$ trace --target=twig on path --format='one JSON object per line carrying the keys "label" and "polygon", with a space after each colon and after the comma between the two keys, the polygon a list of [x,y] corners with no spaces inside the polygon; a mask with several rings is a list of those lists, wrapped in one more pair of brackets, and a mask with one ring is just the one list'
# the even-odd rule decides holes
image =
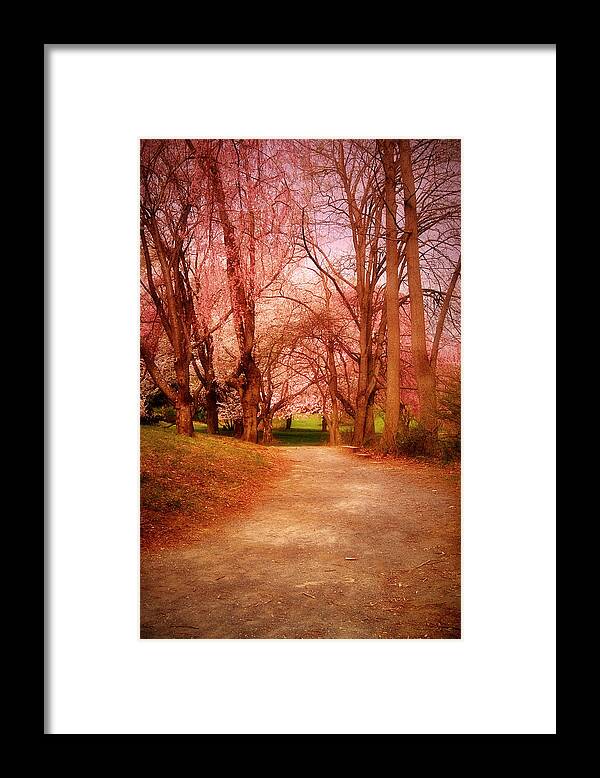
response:
{"label": "twig on path", "polygon": [[447,560],[437,559],[429,559],[424,562],[412,568],[404,568],[403,570],[404,572],[408,572],[413,571],[431,562],[442,562]]}
{"label": "twig on path", "polygon": [[309,597],[313,599],[317,599],[316,598],[315,596],[310,594],[306,592],[302,592],[303,595]]}
{"label": "twig on path", "polygon": [[202,629],[191,625],[173,625],[173,628],[179,628],[192,629],[199,630]]}
{"label": "twig on path", "polygon": [[265,605],[273,601],[270,599],[264,602],[260,601],[256,603],[255,603],[253,607],[256,607],[260,605]]}
{"label": "twig on path", "polygon": [[424,562],[420,564],[413,568],[412,569],[414,570],[419,568],[427,564],[428,563],[434,561],[431,559],[429,559]]}
{"label": "twig on path", "polygon": [[353,557],[345,557],[345,560],[349,561],[356,560],[359,558]]}

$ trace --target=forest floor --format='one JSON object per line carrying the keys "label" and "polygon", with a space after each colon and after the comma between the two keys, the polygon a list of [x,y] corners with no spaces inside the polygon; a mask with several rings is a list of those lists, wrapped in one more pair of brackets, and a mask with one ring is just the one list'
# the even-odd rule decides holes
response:
{"label": "forest floor", "polygon": [[262,485],[254,502],[221,520],[201,523],[180,542],[143,545],[141,560],[141,638],[460,638],[460,470],[456,465],[363,456],[348,449],[319,446],[290,447],[271,449],[267,456],[277,458],[274,478]]}

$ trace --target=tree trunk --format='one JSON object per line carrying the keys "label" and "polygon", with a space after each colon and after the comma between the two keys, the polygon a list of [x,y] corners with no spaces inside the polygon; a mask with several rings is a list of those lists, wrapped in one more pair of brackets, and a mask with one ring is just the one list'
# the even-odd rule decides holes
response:
{"label": "tree trunk", "polygon": [[243,435],[244,427],[242,419],[235,419],[233,423],[234,437],[241,439]]}
{"label": "tree trunk", "polygon": [[339,427],[339,405],[337,399],[332,401],[332,408],[329,421],[329,445],[334,446],[339,446],[341,442],[341,439]]}
{"label": "tree trunk", "polygon": [[194,436],[192,402],[186,404],[178,403],[176,406],[176,427],[178,434],[186,435],[191,437]]}
{"label": "tree trunk", "polygon": [[406,140],[399,140],[399,158],[403,184],[404,198],[405,229],[408,234],[406,249],[406,258],[410,303],[411,329],[411,347],[419,400],[419,420],[426,433],[426,445],[427,453],[433,453],[437,447],[437,403],[435,374],[431,367],[427,352],[423,296],[420,273],[418,238],[418,224],[415,187],[411,159],[410,142]]}
{"label": "tree trunk", "polygon": [[366,396],[357,396],[357,402],[356,413],[354,421],[354,427],[352,441],[353,446],[361,447],[364,443],[367,408]]}
{"label": "tree trunk", "polygon": [[328,429],[328,424],[326,416],[323,413],[322,418],[321,430],[323,431],[327,431]]}
{"label": "tree trunk", "polygon": [[258,440],[258,429],[257,416],[258,402],[254,403],[251,398],[249,400],[247,396],[242,399],[243,419],[243,430],[241,439],[248,442],[256,443]]}
{"label": "tree trunk", "polygon": [[352,444],[360,448],[365,440],[367,409],[369,402],[369,383],[372,372],[372,344],[370,332],[371,311],[369,302],[361,304],[359,323],[359,350],[360,354],[359,361],[358,382],[356,400],[356,412]]}
{"label": "tree trunk", "polygon": [[396,215],[396,166],[393,141],[386,139],[383,143],[383,160],[385,175],[386,232],[386,304],[387,326],[387,367],[385,424],[383,436],[383,448],[388,451],[395,448],[400,418],[400,335],[399,312],[398,251]]}
{"label": "tree trunk", "polygon": [[288,430],[290,430],[291,429],[293,417],[291,416],[287,416],[289,417],[286,417],[285,429]]}
{"label": "tree trunk", "polygon": [[410,422],[410,412],[408,408],[405,404],[401,402],[400,405],[400,415],[399,430],[401,437],[405,438],[408,434]]}
{"label": "tree trunk", "polygon": [[211,386],[206,393],[206,416],[207,430],[209,434],[218,434],[218,416],[217,395],[214,386]]}
{"label": "tree trunk", "polygon": [[263,444],[269,444],[273,442],[272,425],[273,419],[269,416],[265,416],[263,419],[263,436],[262,440]]}
{"label": "tree trunk", "polygon": [[339,446],[341,442],[339,427],[339,422],[334,423],[333,418],[329,427],[329,445],[334,446]]}
{"label": "tree trunk", "polygon": [[175,367],[176,378],[178,387],[177,394],[177,399],[175,404],[176,410],[176,427],[179,434],[190,436],[194,436],[193,420],[194,410],[194,405],[192,396],[189,387],[189,369],[186,365],[184,360],[177,360]]}
{"label": "tree trunk", "polygon": [[369,403],[367,406],[365,422],[364,444],[368,444],[372,443],[375,439],[374,409],[373,404]]}
{"label": "tree trunk", "polygon": [[359,364],[358,389],[356,399],[356,412],[354,422],[352,445],[359,447],[363,446],[364,440],[368,398],[367,395],[367,380],[368,356],[364,339],[363,334],[361,331],[360,346],[360,359]]}
{"label": "tree trunk", "polygon": [[260,399],[260,373],[251,355],[246,355],[244,362],[244,381],[240,393],[240,397],[243,414],[243,428],[242,440],[249,442],[258,443],[258,411]]}
{"label": "tree trunk", "polygon": [[338,446],[341,442],[339,427],[339,401],[337,395],[338,390],[337,377],[337,373],[333,340],[327,340],[327,347],[328,381],[328,387],[331,406],[331,410],[329,422],[329,444],[333,446]]}

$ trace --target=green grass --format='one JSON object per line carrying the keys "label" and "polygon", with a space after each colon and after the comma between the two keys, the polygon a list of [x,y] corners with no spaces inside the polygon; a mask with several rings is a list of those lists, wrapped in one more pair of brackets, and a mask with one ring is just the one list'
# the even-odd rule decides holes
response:
{"label": "green grass", "polygon": [[[285,430],[285,419],[274,420],[273,438],[278,444],[287,446],[322,445],[326,444],[328,440],[328,432],[321,429],[323,417],[319,414],[304,414],[293,416],[291,430]],[[378,414],[375,419],[375,433],[378,435],[382,433],[384,425],[384,418],[382,414]],[[340,431],[347,436],[351,435],[353,427],[349,424],[340,426]]]}
{"label": "green grass", "polygon": [[292,428],[288,430],[285,429],[285,419],[279,419],[275,420],[273,431],[273,435],[274,441],[280,445],[289,446],[323,445],[328,441],[328,432],[321,429],[322,423],[322,416],[319,414],[303,414],[292,416]]}
{"label": "green grass", "polygon": [[[324,445],[328,443],[328,432],[321,429],[323,417],[319,414],[299,414],[293,416],[292,427],[289,431],[285,429],[285,419],[279,418],[274,420],[273,431],[273,437],[276,444],[287,446]],[[384,417],[381,413],[375,416],[375,432],[378,436],[382,433],[384,425]],[[194,421],[194,428],[197,433],[206,434],[208,428],[205,423]],[[352,432],[352,425],[340,425],[340,431],[350,436]],[[153,429],[161,429],[171,431],[175,430],[174,426],[168,427],[166,423],[161,423]],[[222,438],[232,439],[232,434],[221,431]]]}
{"label": "green grass", "polygon": [[[320,414],[303,414],[292,416],[292,430],[316,430],[321,431],[322,417]],[[285,424],[285,420],[279,418],[279,424]]]}
{"label": "green grass", "polygon": [[273,430],[273,438],[279,445],[292,446],[321,445],[326,443],[328,439],[328,432],[314,429],[292,429],[288,430],[283,429],[277,430]]}

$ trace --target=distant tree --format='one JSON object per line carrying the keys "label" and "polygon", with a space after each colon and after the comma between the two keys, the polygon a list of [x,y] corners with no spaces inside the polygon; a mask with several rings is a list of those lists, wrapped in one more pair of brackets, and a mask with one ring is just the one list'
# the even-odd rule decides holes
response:
{"label": "distant tree", "polygon": [[[315,181],[316,192],[313,196],[314,225],[311,230],[308,220],[304,221],[302,234],[305,251],[319,273],[326,276],[346,310],[357,333],[357,347],[347,349],[347,355],[356,363],[356,379],[352,396],[344,395],[338,382],[337,395],[346,412],[352,416],[354,423],[353,444],[360,446],[374,435],[373,407],[381,368],[386,328],[382,278],[385,268],[385,255],[381,250],[383,202],[381,195],[380,168],[375,141],[335,141],[306,143],[308,169]],[[332,252],[323,250],[321,236],[332,232],[340,243],[352,249],[334,256]]]}

